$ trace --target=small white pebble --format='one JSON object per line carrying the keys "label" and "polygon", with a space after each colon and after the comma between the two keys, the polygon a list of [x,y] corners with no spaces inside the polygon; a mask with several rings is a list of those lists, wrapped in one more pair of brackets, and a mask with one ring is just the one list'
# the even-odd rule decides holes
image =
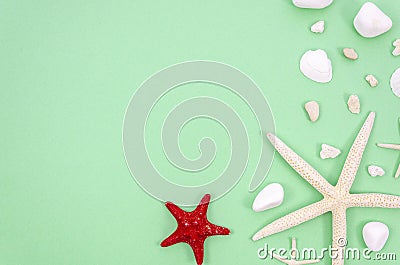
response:
{"label": "small white pebble", "polygon": [[340,150],[332,146],[326,144],[322,144],[320,153],[320,157],[323,159],[330,158],[336,158],[341,152]]}
{"label": "small white pebble", "polygon": [[365,79],[366,79],[366,80],[370,85],[372,87],[376,87],[378,84],[378,80],[374,77],[376,76],[371,75],[367,75]]}
{"label": "small white pebble", "polygon": [[319,115],[319,104],[315,101],[310,101],[305,104],[305,109],[307,112],[311,121],[314,122],[318,119]]}
{"label": "small white pebble", "polygon": [[311,26],[311,31],[315,33],[323,33],[325,28],[325,22],[322,20],[317,22]]}
{"label": "small white pebble", "polygon": [[277,183],[273,183],[268,185],[258,193],[253,203],[252,208],[255,212],[258,212],[273,208],[278,206],[283,203],[284,195],[284,190],[281,184]]}
{"label": "small white pebble", "polygon": [[358,55],[354,49],[352,48],[344,48],[343,51],[344,56],[348,58],[349,59],[354,60],[358,59]]}
{"label": "small white pebble", "polygon": [[378,176],[382,176],[386,173],[385,172],[381,167],[375,165],[371,165],[369,166],[368,167],[368,172],[370,176],[374,177]]}
{"label": "small white pebble", "polygon": [[359,99],[357,95],[351,95],[348,100],[348,109],[349,109],[351,113],[355,114],[359,114],[360,112],[360,103]]}
{"label": "small white pebble", "polygon": [[393,46],[395,47],[392,53],[394,57],[395,56],[399,56],[400,54],[400,39],[398,39],[393,42]]}

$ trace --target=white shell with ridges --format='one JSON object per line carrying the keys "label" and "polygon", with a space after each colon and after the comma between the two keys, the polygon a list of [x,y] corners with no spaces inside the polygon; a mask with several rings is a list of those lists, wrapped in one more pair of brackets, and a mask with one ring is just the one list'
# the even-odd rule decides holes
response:
{"label": "white shell with ridges", "polygon": [[314,51],[310,50],[303,54],[300,61],[300,69],[303,74],[310,79],[316,82],[322,83],[326,83],[332,80],[332,67],[331,62],[324,50],[319,49]]}
{"label": "white shell with ridges", "polygon": [[387,240],[389,235],[389,231],[388,227],[384,223],[378,222],[369,222],[364,226],[363,231],[363,235],[364,241],[369,249],[373,251],[380,251],[384,246]]}
{"label": "white shell with ridges", "polygon": [[374,4],[370,2],[368,2],[363,5],[358,13],[355,18],[353,23],[355,28],[360,35],[367,38],[372,38],[382,34],[388,31],[392,26],[392,20],[386,15]]}
{"label": "white shell with ridges", "polygon": [[278,183],[273,183],[268,185],[262,190],[259,193],[256,197],[253,203],[252,207],[255,212],[258,212],[273,208],[278,206],[283,202],[284,196],[284,191],[282,186]]}
{"label": "white shell with ridges", "polygon": [[390,81],[390,85],[392,89],[392,92],[398,97],[400,97],[400,68],[398,68],[392,75]]}
{"label": "white shell with ridges", "polygon": [[334,0],[292,0],[294,5],[301,8],[305,8],[320,9],[324,8],[330,5],[333,1]]}

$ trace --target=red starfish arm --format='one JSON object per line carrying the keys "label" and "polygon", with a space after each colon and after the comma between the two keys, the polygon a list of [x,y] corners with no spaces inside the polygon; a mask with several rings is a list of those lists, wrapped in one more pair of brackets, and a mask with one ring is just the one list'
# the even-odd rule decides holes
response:
{"label": "red starfish arm", "polygon": [[205,216],[207,212],[210,200],[210,194],[205,194],[207,195],[204,195],[199,204],[194,211],[200,213],[200,214]]}
{"label": "red starfish arm", "polygon": [[170,202],[166,202],[165,204],[167,208],[171,213],[177,220],[181,219],[182,216],[185,215],[186,212],[184,211],[176,205],[174,203]]}
{"label": "red starfish arm", "polygon": [[185,242],[182,239],[181,234],[182,233],[178,232],[178,229],[174,232],[160,243],[161,247],[167,247],[178,243]]}
{"label": "red starfish arm", "polygon": [[196,261],[197,264],[200,265],[203,263],[204,253],[204,244],[205,238],[198,238],[198,239],[191,241],[189,244],[193,251]]}
{"label": "red starfish arm", "polygon": [[210,226],[209,232],[210,230],[210,235],[228,235],[230,234],[230,230],[227,228],[210,223],[209,224],[209,228]]}

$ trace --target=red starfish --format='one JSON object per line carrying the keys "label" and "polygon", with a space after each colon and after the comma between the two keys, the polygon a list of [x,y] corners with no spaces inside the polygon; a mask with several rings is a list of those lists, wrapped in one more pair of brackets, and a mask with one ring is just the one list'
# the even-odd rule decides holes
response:
{"label": "red starfish", "polygon": [[204,249],[204,242],[207,237],[218,235],[229,235],[231,231],[227,228],[215,225],[211,223],[207,220],[207,211],[210,200],[210,194],[206,194],[202,199],[194,211],[190,212],[186,212],[171,202],[167,202],[166,206],[176,220],[178,225],[177,229],[167,238],[161,243],[161,247],[166,247],[183,242],[189,244],[193,251],[197,264],[199,265],[203,263]]}

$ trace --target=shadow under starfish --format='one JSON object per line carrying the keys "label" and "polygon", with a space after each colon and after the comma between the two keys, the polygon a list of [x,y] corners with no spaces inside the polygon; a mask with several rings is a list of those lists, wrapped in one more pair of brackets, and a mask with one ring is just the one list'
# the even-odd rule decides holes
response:
{"label": "shadow under starfish", "polygon": [[374,193],[356,194],[350,194],[350,190],[361,162],[362,156],[369,138],[374,123],[375,113],[371,112],[359,132],[350,150],[343,167],[337,185],[333,186],[312,167],[278,138],[274,135],[269,133],[267,137],[287,163],[325,197],[320,201],[293,212],[279,219],[264,227],[253,236],[254,241],[288,229],[315,218],[327,212],[332,211],[332,221],[333,231],[332,248],[336,250],[338,254],[336,258],[332,258],[332,265],[340,265],[344,264],[344,247],[342,242],[346,240],[346,209],[353,207],[371,207],[394,208],[400,208],[400,196]]}

